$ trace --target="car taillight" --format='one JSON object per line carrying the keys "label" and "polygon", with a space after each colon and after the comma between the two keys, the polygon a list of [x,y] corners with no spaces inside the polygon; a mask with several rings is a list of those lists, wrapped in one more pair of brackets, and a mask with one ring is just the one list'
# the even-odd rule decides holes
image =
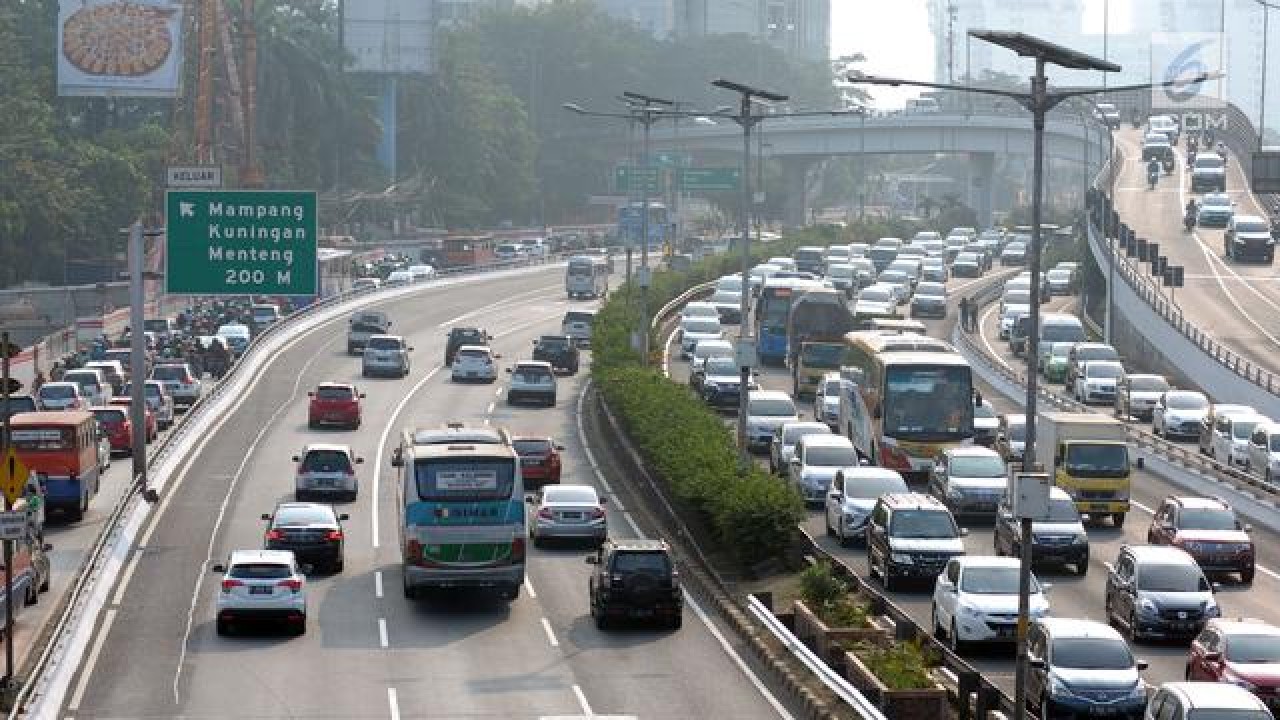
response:
{"label": "car taillight", "polygon": [[604,507],[596,507],[591,510],[591,519],[601,519],[605,517],[606,513]]}
{"label": "car taillight", "polygon": [[610,579],[612,587],[619,587],[623,585],[623,576],[619,574],[613,574]]}
{"label": "car taillight", "polygon": [[407,562],[417,562],[421,560],[422,556],[422,547],[420,542],[415,539],[409,539],[405,544],[404,554]]}
{"label": "car taillight", "polygon": [[553,518],[553,513],[551,509],[546,507],[539,509],[538,514],[537,514],[539,518],[549,520]]}
{"label": "car taillight", "polygon": [[284,535],[282,531],[278,530],[271,530],[266,533],[266,540],[280,540],[284,539]]}
{"label": "car taillight", "polygon": [[295,578],[290,578],[276,583],[276,587],[282,587],[290,590],[295,593],[299,592],[302,587],[302,581]]}
{"label": "car taillight", "polygon": [[228,578],[223,580],[221,583],[221,588],[224,593],[229,593],[233,588],[245,586],[242,581]]}
{"label": "car taillight", "polygon": [[341,530],[330,530],[326,536],[326,540],[333,541],[341,540],[345,537]]}
{"label": "car taillight", "polygon": [[555,454],[548,456],[548,462],[552,467],[556,467],[560,465],[560,457]]}
{"label": "car taillight", "polygon": [[513,563],[525,561],[526,551],[526,542],[524,537],[518,537],[513,539],[511,546],[511,551],[510,558]]}

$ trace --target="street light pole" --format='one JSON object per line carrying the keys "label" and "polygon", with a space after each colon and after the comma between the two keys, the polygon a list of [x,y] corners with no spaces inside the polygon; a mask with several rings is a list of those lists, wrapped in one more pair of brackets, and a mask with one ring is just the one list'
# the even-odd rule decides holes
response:
{"label": "street light pole", "polygon": [[650,207],[649,198],[650,192],[649,179],[653,168],[650,144],[652,124],[660,118],[664,110],[673,106],[674,101],[624,90],[623,95],[643,127],[642,145],[643,163],[641,222],[641,268],[638,276],[641,293],[641,319],[640,336],[641,354],[645,365],[649,364],[650,344],[648,294],[650,283],[650,270],[648,256],[648,250],[650,239]]}
{"label": "street light pole", "polygon": [[750,216],[751,200],[750,177],[750,144],[752,128],[763,120],[765,116],[752,114],[752,103],[758,98],[773,102],[785,102],[789,97],[721,78],[711,82],[714,86],[740,94],[739,111],[734,119],[743,129],[743,153],[741,177],[741,202],[739,222],[741,237],[741,264],[742,290],[740,301],[739,333],[737,347],[740,376],[737,433],[740,467],[744,470],[750,466],[751,460],[748,452],[746,419],[753,358],[755,354],[749,324],[748,305],[750,290]]}

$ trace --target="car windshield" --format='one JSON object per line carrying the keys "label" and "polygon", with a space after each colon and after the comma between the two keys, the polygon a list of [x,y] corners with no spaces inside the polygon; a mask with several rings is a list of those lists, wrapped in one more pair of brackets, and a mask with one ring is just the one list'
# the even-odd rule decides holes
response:
{"label": "car windshield", "polygon": [[122,423],[125,419],[125,413],[120,410],[97,409],[92,412],[99,422],[106,424]]}
{"label": "car windshield", "polygon": [[954,477],[971,478],[1003,478],[1006,474],[1006,469],[1003,460],[997,455],[983,455],[979,456],[959,456],[951,458],[950,475]]}
{"label": "car windshield", "polygon": [[732,345],[726,342],[718,341],[700,341],[695,347],[694,354],[695,358],[703,358],[722,357],[732,359],[734,353]]}
{"label": "car windshield", "polygon": [[810,466],[831,467],[845,467],[857,465],[856,454],[852,447],[814,447],[808,449],[805,455],[805,464]]}
{"label": "car windshield", "polygon": [[887,288],[873,288],[875,287],[862,290],[859,296],[859,301],[876,302],[888,302],[892,296],[891,291]]}
{"label": "car windshield", "polygon": [[1020,254],[1025,253],[1026,247],[1021,243],[1016,242],[1008,244],[1004,250],[1004,254]]}
{"label": "car windshield", "polygon": [[594,505],[599,505],[599,498],[594,488],[581,486],[556,486],[552,485],[543,489],[543,503],[585,504]]}
{"label": "car windshield", "polygon": [[811,434],[827,434],[831,431],[824,425],[820,426],[816,425],[801,425],[788,427],[784,430],[782,442],[785,445],[795,445],[801,437]]}
{"label": "car windshield", "polygon": [[711,376],[730,376],[739,374],[739,369],[736,362],[733,358],[723,357],[707,358],[705,369],[705,374]]}
{"label": "car windshield", "polygon": [[928,282],[917,286],[915,293],[917,297],[923,296],[938,297],[945,297],[946,293],[945,287],[942,283]]}
{"label": "car windshield", "polygon": [[[462,359],[488,360],[490,356],[486,350],[478,349],[460,349],[457,354],[457,358]],[[553,345],[550,349],[556,349]]]}
{"label": "car windshield", "polygon": [[1181,530],[1214,530],[1225,531],[1236,530],[1240,527],[1233,512],[1225,508],[1185,508],[1180,511],[1178,523]]}
{"label": "car windshield", "polygon": [[421,459],[414,463],[414,478],[419,499],[428,502],[468,502],[502,500],[510,500],[513,491],[516,461],[508,459],[469,458],[464,460]]}
{"label": "car windshield", "polygon": [[1204,197],[1201,204],[1203,208],[1231,208],[1231,201],[1228,196],[1212,195]]}
{"label": "car windshield", "polygon": [[1015,291],[1006,292],[1003,301],[1006,305],[1030,305],[1030,295],[1029,291],[1023,291],[1017,290]]}
{"label": "car windshield", "polygon": [[796,408],[790,399],[778,398],[750,398],[747,414],[752,416],[781,417],[796,415]]}
{"label": "car windshield", "polygon": [[67,399],[76,397],[76,389],[74,385],[59,384],[43,385],[39,391],[39,396],[43,399]]}
{"label": "car windshield", "polygon": [[975,253],[960,253],[954,261],[955,264],[977,264],[980,256]]}
{"label": "car windshield", "polygon": [[1206,398],[1202,395],[1198,393],[1170,393],[1166,395],[1166,404],[1170,409],[1185,410],[1202,410],[1207,408],[1209,404]]}
{"label": "car windshield", "polygon": [[895,513],[891,522],[890,532],[894,537],[928,539],[953,538],[957,536],[957,529],[951,516],[948,512],[925,510],[904,510]]}
{"label": "car windshield", "polygon": [[591,324],[594,318],[594,314],[589,312],[575,311],[566,312],[562,322],[577,323],[582,323]]}
{"label": "car windshield", "polygon": [[641,572],[664,574],[668,573],[670,569],[670,563],[666,554],[659,552],[644,552],[625,551],[615,553],[613,561],[613,571],[618,573]]}
{"label": "car windshield", "polygon": [[834,264],[828,268],[828,275],[834,278],[846,279],[852,277],[854,273],[854,269],[852,266],[843,264]]}
{"label": "car windshield", "polygon": [[1270,227],[1265,223],[1253,221],[1241,221],[1234,226],[1237,233],[1270,233]]}
{"label": "car windshield", "polygon": [[689,333],[706,334],[716,334],[720,333],[722,329],[719,323],[715,321],[710,321],[703,319],[691,319],[684,322],[684,330]]}
{"label": "car windshield", "polygon": [[1204,592],[1210,589],[1209,584],[1199,567],[1193,564],[1144,564],[1139,567],[1137,582],[1138,590],[1153,592]]}
{"label": "car windshield", "polygon": [[879,277],[880,282],[895,284],[900,285],[909,282],[909,277],[905,272],[895,270],[881,273]]}
{"label": "car windshield", "polygon": [[1198,154],[1195,159],[1194,169],[1222,169],[1224,165],[1223,159],[1215,154]]}
{"label": "car windshield", "polygon": [[1247,664],[1273,664],[1280,663],[1280,637],[1273,634],[1245,635],[1233,635],[1227,635],[1225,658],[1232,662]]}
{"label": "car windshield", "polygon": [[1118,444],[1094,444],[1072,443],[1068,448],[1064,465],[1068,474],[1084,477],[1123,477],[1128,474],[1129,467],[1126,446]]}
{"label": "car windshield", "polygon": [[1122,639],[1097,637],[1098,638],[1063,638],[1053,641],[1051,662],[1054,667],[1070,669],[1101,670],[1121,670],[1134,668],[1135,664],[1131,651]]}
{"label": "car windshield", "polygon": [[[1008,567],[970,567],[965,569],[961,578],[960,590],[971,594],[994,595],[1010,595],[1017,594],[1019,589],[1019,569],[1015,566]],[[1031,576],[1031,593],[1040,593],[1040,588],[1034,576]]]}
{"label": "car windshield", "polygon": [[1069,281],[1071,274],[1071,272],[1067,270],[1059,270],[1055,269],[1049,271],[1047,274],[1048,279],[1052,281]]}
{"label": "car windshield", "polygon": [[380,338],[376,337],[369,340],[367,346],[370,349],[383,351],[396,350],[401,350],[400,340],[393,338]]}
{"label": "car windshield", "polygon": [[186,375],[185,367],[177,366],[166,366],[162,365],[154,368],[151,375],[155,379],[165,381],[185,381]]}
{"label": "car windshield", "polygon": [[341,401],[353,399],[354,395],[352,389],[348,387],[328,386],[322,386],[317,389],[316,394],[316,398],[320,400],[336,400]]}
{"label": "car windshield", "polygon": [[1071,523],[1078,522],[1080,518],[1079,512],[1074,502],[1070,499],[1060,498],[1060,499],[1050,499],[1048,516],[1044,521],[1054,523]]}
{"label": "car windshield", "polygon": [[873,499],[885,494],[908,492],[908,487],[900,476],[873,476],[869,477],[850,477],[845,479],[844,492],[846,496],[852,498]]}
{"label": "car windshield", "polygon": [[1142,392],[1162,392],[1168,390],[1169,386],[1168,382],[1160,377],[1149,377],[1138,376],[1129,378],[1129,386],[1131,391]]}
{"label": "car windshield", "polygon": [[242,563],[234,565],[228,569],[228,577],[245,580],[272,580],[288,578],[293,574],[291,567],[285,564],[264,562],[262,563]]}
{"label": "car windshield", "polygon": [[278,507],[273,518],[273,526],[279,526],[323,524],[336,524],[336,518],[332,509],[326,505],[311,505],[291,505]]}
{"label": "car windshield", "polygon": [[516,452],[521,455],[541,455],[549,453],[551,449],[551,442],[546,439],[517,439],[513,441],[513,447]]}
{"label": "car windshield", "polygon": [[1086,377],[1093,378],[1118,378],[1123,372],[1120,366],[1108,363],[1089,363],[1086,368]]}
{"label": "car windshield", "polygon": [[1257,419],[1235,420],[1232,424],[1232,435],[1234,439],[1241,440],[1247,439],[1252,433],[1255,427],[1263,421],[1262,417]]}
{"label": "car windshield", "polygon": [[513,374],[514,378],[522,382],[538,384],[546,382],[554,377],[549,369],[542,367],[519,366]]}
{"label": "car windshield", "polygon": [[352,468],[349,456],[346,452],[339,450],[312,450],[306,454],[302,461],[300,469],[305,472],[349,472]]}
{"label": "car windshield", "polygon": [[451,340],[458,343],[473,344],[484,339],[483,334],[479,329],[471,328],[465,329],[454,329],[451,333]]}
{"label": "car windshield", "polygon": [[570,342],[569,338],[562,336],[542,336],[539,340],[539,345],[547,349],[560,350],[568,349],[570,346]]}

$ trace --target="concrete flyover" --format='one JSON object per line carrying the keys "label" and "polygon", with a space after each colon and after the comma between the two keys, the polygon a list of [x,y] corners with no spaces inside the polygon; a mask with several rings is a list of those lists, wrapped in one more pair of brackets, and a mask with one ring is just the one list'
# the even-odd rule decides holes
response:
{"label": "concrete flyover", "polygon": [[[1034,138],[1028,113],[988,110],[972,113],[838,115],[768,119],[762,124],[772,157],[781,162],[791,187],[802,187],[809,168],[823,158],[840,155],[883,154],[967,154],[971,158],[964,184],[970,191],[967,201],[978,213],[980,222],[988,223],[991,219],[993,176],[997,156],[1030,155]],[[1047,119],[1045,151],[1047,159],[1096,166],[1104,159],[1108,140],[1097,124],[1065,113]],[[654,130],[652,144],[657,151],[677,149],[684,151],[742,153],[742,135],[739,126],[724,119],[715,125],[682,126],[677,134],[668,128]],[[801,225],[805,218],[802,196],[787,209],[787,223]]]}

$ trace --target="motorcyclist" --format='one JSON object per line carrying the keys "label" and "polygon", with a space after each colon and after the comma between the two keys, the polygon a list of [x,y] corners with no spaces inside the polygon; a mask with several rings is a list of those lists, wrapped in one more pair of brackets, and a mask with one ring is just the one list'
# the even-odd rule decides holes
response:
{"label": "motorcyclist", "polygon": [[1161,169],[1161,163],[1158,158],[1152,157],[1147,165],[1147,171],[1149,181],[1153,186],[1158,179]]}
{"label": "motorcyclist", "polygon": [[1222,142],[1218,142],[1216,146],[1217,154],[1221,157],[1225,164],[1228,155],[1226,145]]}
{"label": "motorcyclist", "polygon": [[1198,213],[1198,205],[1193,197],[1187,201],[1184,217],[1184,225],[1187,230],[1191,230],[1197,221]]}

